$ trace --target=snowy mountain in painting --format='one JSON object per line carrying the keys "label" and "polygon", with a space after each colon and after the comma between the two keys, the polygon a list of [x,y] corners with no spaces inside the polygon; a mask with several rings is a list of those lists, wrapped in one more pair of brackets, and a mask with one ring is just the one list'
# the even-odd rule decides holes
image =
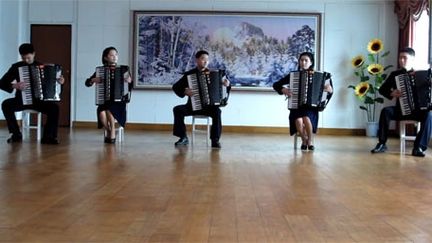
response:
{"label": "snowy mountain in painting", "polygon": [[179,79],[184,72],[195,67],[194,53],[202,48],[210,52],[210,68],[216,68],[225,69],[233,86],[264,87],[269,87],[276,81],[297,67],[297,56],[304,51],[314,51],[315,41],[315,32],[309,26],[305,25],[291,36],[283,40],[270,36],[265,35],[263,29],[250,23],[243,21],[231,27],[223,26],[219,27],[209,26],[203,22],[197,21],[193,22],[187,21],[180,16],[148,16],[140,19],[140,24],[138,44],[138,81],[151,85],[170,85]]}

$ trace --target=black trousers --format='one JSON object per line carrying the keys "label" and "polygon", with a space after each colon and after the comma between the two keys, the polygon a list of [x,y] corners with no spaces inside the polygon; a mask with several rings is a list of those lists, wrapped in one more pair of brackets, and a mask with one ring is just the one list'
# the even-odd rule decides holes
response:
{"label": "black trousers", "polygon": [[388,136],[389,125],[391,120],[411,120],[420,121],[421,125],[419,133],[417,134],[414,143],[414,148],[421,148],[422,150],[426,150],[428,146],[428,143],[432,133],[432,112],[426,111],[419,111],[412,114],[408,116],[402,116],[399,110],[396,110],[396,106],[392,106],[383,108],[380,115],[379,126],[378,132],[379,142],[385,144],[387,140]]}
{"label": "black trousers", "polygon": [[32,105],[28,105],[24,106],[21,100],[16,98],[11,98],[3,101],[2,106],[2,110],[6,120],[8,128],[10,133],[17,135],[21,135],[20,129],[16,119],[15,112],[21,111],[25,109],[32,109],[41,112],[47,116],[46,124],[44,125],[43,134],[43,138],[57,138],[57,134],[59,117],[59,108],[58,104],[54,102],[50,102],[40,101]]}
{"label": "black trousers", "polygon": [[209,106],[202,110],[198,111],[193,111],[190,104],[183,105],[178,105],[173,108],[174,118],[173,135],[181,138],[186,136],[186,127],[184,121],[185,116],[198,115],[203,115],[208,116],[212,118],[212,122],[210,138],[213,141],[219,141],[221,134],[222,130],[221,115],[221,111],[219,107],[215,106]]}

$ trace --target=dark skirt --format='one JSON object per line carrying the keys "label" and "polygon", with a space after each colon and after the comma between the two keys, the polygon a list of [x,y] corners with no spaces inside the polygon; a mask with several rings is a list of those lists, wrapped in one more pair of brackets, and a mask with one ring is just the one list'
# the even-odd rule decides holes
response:
{"label": "dark skirt", "polygon": [[303,108],[299,108],[301,109],[294,109],[290,110],[289,119],[290,135],[293,135],[297,133],[297,129],[295,124],[295,120],[299,118],[307,116],[310,120],[313,128],[313,133],[316,133],[318,124],[318,117],[319,119],[318,111],[317,109],[313,109],[307,108],[309,109]]}
{"label": "dark skirt", "polygon": [[97,108],[98,128],[102,128],[104,126],[103,125],[99,118],[99,114],[103,111],[109,110],[120,126],[125,127],[126,119],[126,103],[122,102],[114,102],[109,104],[99,105]]}

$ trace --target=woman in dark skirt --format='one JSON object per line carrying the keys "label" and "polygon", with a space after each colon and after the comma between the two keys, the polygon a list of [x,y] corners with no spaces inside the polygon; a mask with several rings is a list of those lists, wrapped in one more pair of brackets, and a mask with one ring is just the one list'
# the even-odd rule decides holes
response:
{"label": "woman in dark skirt", "polygon": [[[315,148],[313,144],[313,134],[317,132],[318,121],[320,108],[312,107],[302,107],[297,109],[290,109],[289,121],[290,133],[292,135],[298,133],[302,140],[301,150],[314,150]],[[308,52],[304,52],[300,54],[298,61],[298,71],[307,70],[314,71],[314,57],[312,53]],[[283,94],[289,97],[293,94],[289,88],[290,87],[283,87],[289,84],[290,76],[289,74],[273,84],[273,89],[281,95]],[[331,80],[330,74],[325,78],[329,80],[328,84],[326,84],[324,89],[327,93],[327,102],[331,97],[333,93],[333,86]]]}
{"label": "woman in dark skirt", "polygon": [[[104,143],[115,143],[116,138],[115,127],[116,120],[120,126],[124,127],[126,122],[126,98],[125,101],[116,102],[110,101],[102,105],[98,105],[97,110],[98,124],[98,128],[104,128],[105,130]],[[104,66],[117,66],[118,57],[118,53],[115,47],[108,47],[103,51],[102,56],[102,62]],[[101,78],[97,77],[95,72],[91,77],[86,80],[85,85],[88,87],[93,86],[93,84],[101,82]],[[132,80],[129,70],[128,70],[123,74],[125,82],[129,83],[128,86],[131,86]]]}

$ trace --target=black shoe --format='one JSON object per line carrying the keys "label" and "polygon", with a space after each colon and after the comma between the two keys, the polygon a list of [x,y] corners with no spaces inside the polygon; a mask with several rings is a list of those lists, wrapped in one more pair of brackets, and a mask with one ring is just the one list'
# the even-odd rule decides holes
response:
{"label": "black shoe", "polygon": [[300,148],[302,150],[307,150],[307,145],[303,145],[303,143]]}
{"label": "black shoe", "polygon": [[217,141],[212,141],[211,143],[211,147],[214,148],[221,148],[221,144]]}
{"label": "black shoe", "polygon": [[413,148],[412,152],[412,156],[421,157],[425,157],[425,152],[420,148]]}
{"label": "black shoe", "polygon": [[308,145],[307,147],[309,148],[307,149],[313,151],[315,149],[314,145]]}
{"label": "black shoe", "polygon": [[371,153],[382,153],[386,151],[387,150],[387,146],[385,144],[379,143],[378,143],[375,148],[371,150]]}
{"label": "black shoe", "polygon": [[104,143],[113,144],[115,143],[116,139],[117,138],[104,137]]}
{"label": "black shoe", "polygon": [[21,134],[17,135],[13,134],[10,138],[7,139],[7,143],[15,143],[22,142],[22,136]]}
{"label": "black shoe", "polygon": [[47,137],[46,138],[42,138],[41,143],[42,144],[48,144],[55,145],[59,144],[59,140],[58,142],[57,138],[53,138]]}
{"label": "black shoe", "polygon": [[176,143],[175,141],[175,146],[182,145],[188,145],[189,143],[189,142],[187,137],[182,137],[184,138],[180,138]]}

